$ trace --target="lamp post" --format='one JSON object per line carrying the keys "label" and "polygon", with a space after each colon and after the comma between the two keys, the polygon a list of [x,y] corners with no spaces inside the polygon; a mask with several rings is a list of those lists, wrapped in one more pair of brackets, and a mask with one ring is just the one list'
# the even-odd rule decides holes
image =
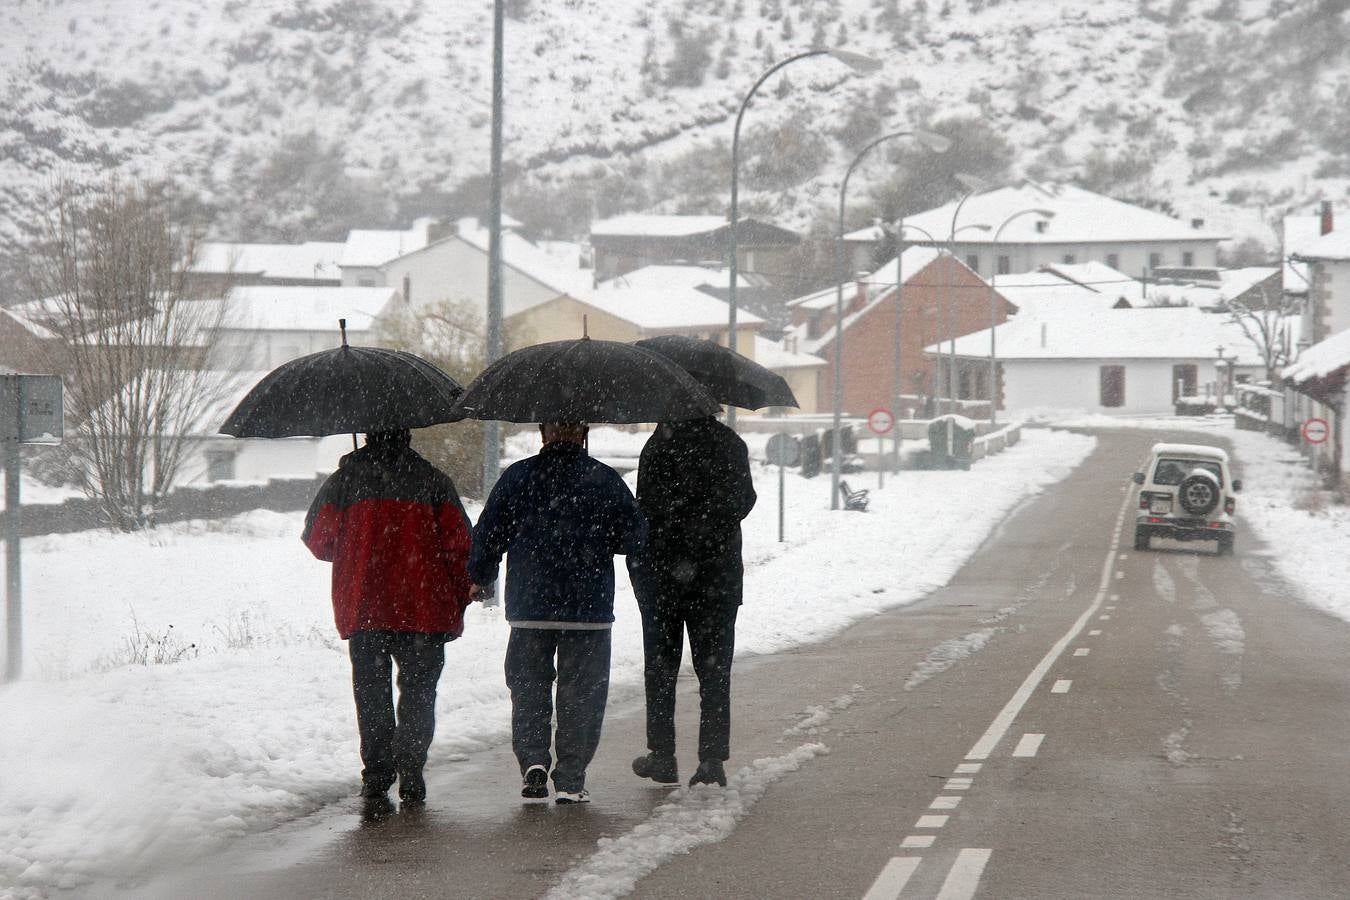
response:
{"label": "lamp post", "polygon": [[[489,365],[501,356],[503,349],[503,299],[501,238],[502,216],[502,144],[504,25],[504,0],[494,0],[493,21],[493,66],[491,107],[490,192],[486,327],[486,361]],[[500,461],[500,430],[497,421],[484,422],[482,478],[482,497],[486,499],[498,476]]]}
{"label": "lamp post", "polygon": [[[943,280],[944,296],[944,325],[946,341],[948,348],[946,372],[947,390],[947,413],[954,413],[957,400],[957,390],[955,342],[956,338],[951,296],[952,278],[946,276]],[[955,257],[954,239],[958,233],[965,230],[973,230],[990,231],[990,226],[983,224],[972,224],[956,227],[956,215],[954,215],[952,228],[947,242],[948,254],[954,261]],[[960,206],[975,192],[971,191],[964,196],[958,204],[956,214],[960,213]]]}
{"label": "lamp post", "polygon": [[937,152],[945,152],[951,145],[950,140],[941,135],[919,130],[906,130],[885,134],[871,141],[858,152],[850,163],[841,184],[835,250],[837,283],[835,311],[833,410],[833,431],[831,476],[831,510],[839,509],[839,483],[841,475],[841,435],[843,376],[843,288],[847,273],[844,259],[843,242],[847,187],[854,171],[872,149],[885,141],[906,137],[913,137],[926,147]]}
{"label": "lamp post", "polygon": [[991,243],[992,266],[989,279],[990,337],[989,398],[990,406],[989,419],[991,427],[996,424],[996,413],[998,398],[997,377],[996,335],[997,319],[995,282],[998,272],[997,244],[1003,228],[1016,219],[1026,215],[1038,215],[1045,219],[1054,218],[1054,211],[1036,208],[1027,208],[1013,213],[1004,219],[1002,223],[995,229]]}
{"label": "lamp post", "polygon": [[[821,48],[807,51],[790,56],[772,66],[763,73],[745,95],[738,110],[734,125],[732,147],[730,212],[729,217],[729,281],[728,300],[729,310],[728,347],[736,351],[737,315],[738,245],[738,182],[740,130],[744,114],[756,93],[768,78],[789,64],[814,56],[830,56],[860,73],[875,72],[883,65],[875,59],[846,50]],[[735,407],[728,405],[727,410],[727,425],[734,429],[736,421]]]}
{"label": "lamp post", "polygon": [[897,266],[896,287],[896,313],[893,382],[893,408],[895,415],[896,436],[893,444],[894,452],[893,469],[897,475],[901,467],[901,446],[903,439],[900,414],[903,403],[903,368],[902,364],[903,344],[902,338],[903,316],[903,290],[904,278],[902,269],[903,239],[904,230],[908,228],[918,232],[926,237],[933,245],[938,243],[929,232],[917,226],[907,225],[902,219],[897,222],[895,234],[895,245]]}

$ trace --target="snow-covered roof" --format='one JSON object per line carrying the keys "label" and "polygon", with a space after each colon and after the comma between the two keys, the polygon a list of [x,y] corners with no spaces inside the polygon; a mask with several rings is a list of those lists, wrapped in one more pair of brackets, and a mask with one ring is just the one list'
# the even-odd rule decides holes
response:
{"label": "snow-covered roof", "polygon": [[819,356],[790,349],[785,346],[786,341],[774,341],[761,336],[755,336],[755,362],[771,370],[779,371],[788,369],[821,367],[828,364],[827,360]]}
{"label": "snow-covered roof", "polygon": [[[625,287],[637,290],[664,290],[706,287],[725,289],[729,287],[730,278],[728,268],[722,266],[667,264],[654,264],[637,269],[602,282],[600,288]],[[736,287],[749,289],[759,286],[754,277],[738,271]]]}
{"label": "snow-covered roof", "polygon": [[591,236],[683,237],[708,233],[725,226],[728,220],[722,216],[687,215],[625,214],[595,222],[591,227]]}
{"label": "snow-covered roof", "polygon": [[1340,369],[1350,366],[1350,330],[1345,330],[1334,334],[1301,352],[1297,360],[1284,368],[1282,375],[1285,379],[1300,383],[1313,379],[1326,377]]}
{"label": "snow-covered roof", "polygon": [[[1263,365],[1254,345],[1238,325],[1226,315],[1206,312],[1195,307],[1151,307],[1102,310],[1077,310],[1061,307],[1054,315],[1019,315],[997,326],[997,352],[1000,359],[1217,359],[1219,346],[1228,360],[1236,356],[1238,366]],[[988,357],[990,343],[989,328],[957,338],[954,349],[958,356]],[[932,345],[925,352],[939,353],[937,345]]]}
{"label": "snow-covered roof", "polygon": [[[1111,243],[1160,241],[1223,240],[1228,236],[1200,228],[1158,212],[1129,204],[1071,185],[1045,185],[1028,181],[970,196],[960,210],[960,225],[982,224],[996,230],[1013,215],[1027,209],[1043,209],[1054,213],[1053,218],[1047,219],[1032,215],[1023,215],[1009,222],[998,237],[1000,243],[1016,244]],[[923,229],[936,238],[943,239],[950,233],[956,206],[954,202],[906,218],[905,222]],[[994,236],[992,232],[967,232],[958,243],[988,243]]]}
{"label": "snow-covered roof", "polygon": [[[892,258],[878,269],[864,275],[857,280],[845,282],[843,300],[846,306],[856,295],[859,282],[864,285],[875,295],[896,285],[897,275],[896,260]],[[911,246],[906,248],[901,259],[902,270],[907,284],[928,265],[940,255],[941,251],[931,247]],[[834,308],[838,286],[831,286],[796,298],[786,303],[790,307],[815,310]]]}
{"label": "snow-covered roof", "polygon": [[[1301,259],[1336,261],[1350,260],[1350,227],[1343,227],[1303,241],[1291,252]],[[1286,253],[1291,251],[1286,247]]]}
{"label": "snow-covered roof", "polygon": [[6,316],[21,328],[29,332],[34,338],[42,340],[54,340],[59,338],[58,334],[33,319],[23,311],[16,309],[0,308],[0,315]]}
{"label": "snow-covered roof", "polygon": [[374,320],[399,293],[395,288],[386,287],[326,286],[262,286],[235,286],[228,295],[225,328],[233,330],[334,332],[338,327],[338,318],[346,318],[349,331],[364,331],[370,328]]}
{"label": "snow-covered roof", "polygon": [[1104,311],[1122,302],[1132,306],[1141,303],[1142,285],[1136,280],[1100,262],[1087,264],[1046,266],[1034,271],[990,276],[998,292],[1019,309],[1017,315],[1038,315],[1064,308]]}
{"label": "snow-covered roof", "polygon": [[371,268],[380,266],[398,257],[425,247],[429,242],[430,229],[435,220],[428,218],[418,219],[408,230],[367,230],[361,229],[349,231],[339,262],[341,266],[348,267]]}
{"label": "snow-covered roof", "polygon": [[208,274],[259,275],[267,278],[340,280],[339,262],[343,256],[345,244],[337,242],[311,242],[295,244],[207,242],[199,245],[192,268],[193,272]]}
{"label": "snow-covered roof", "polygon": [[1185,457],[1189,456],[1207,458],[1213,458],[1228,462],[1228,453],[1221,448],[1208,445],[1160,442],[1153,445],[1150,453],[1155,456],[1171,455]]}
{"label": "snow-covered roof", "polygon": [[[590,305],[649,330],[689,329],[726,327],[729,319],[729,304],[693,286],[683,285],[653,287],[644,285],[632,286],[620,277],[604,283],[576,298]],[[738,310],[738,327],[762,324],[763,319],[745,310]]]}
{"label": "snow-covered roof", "polygon": [[[1226,304],[1278,273],[1278,269],[1271,267],[1246,267],[1238,269],[1216,270],[1217,280],[1165,280],[1149,287],[1148,301],[1208,308]],[[1270,300],[1277,300],[1278,296],[1272,296]]]}
{"label": "snow-covered roof", "polygon": [[[515,270],[559,294],[566,294],[579,299],[592,288],[593,270],[580,268],[579,255],[570,261],[539,247],[513,231],[504,229],[502,233],[501,251],[503,264]],[[459,220],[456,235],[462,240],[484,253],[489,251],[490,231],[473,218]],[[552,298],[541,298],[528,305],[519,297],[507,291],[505,314],[511,317]]]}
{"label": "snow-covered roof", "polygon": [[1320,236],[1321,218],[1315,215],[1285,216],[1282,222],[1282,241],[1281,250],[1283,262],[1283,285],[1285,293],[1298,294],[1305,294],[1311,284],[1307,264],[1292,258]]}

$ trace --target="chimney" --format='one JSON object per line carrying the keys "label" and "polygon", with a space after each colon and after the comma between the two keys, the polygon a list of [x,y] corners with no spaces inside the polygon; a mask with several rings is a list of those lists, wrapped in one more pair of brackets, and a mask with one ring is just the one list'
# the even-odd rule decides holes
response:
{"label": "chimney", "polygon": [[427,228],[427,242],[432,243],[448,237],[454,236],[457,232],[457,226],[454,222],[443,220],[435,220],[428,223]]}
{"label": "chimney", "polygon": [[1334,220],[1333,209],[1331,201],[1324,200],[1321,204],[1320,215],[1320,235],[1326,235],[1334,230]]}
{"label": "chimney", "polygon": [[411,280],[409,275],[404,275],[402,281],[402,298],[405,304],[409,304],[411,301]]}
{"label": "chimney", "polygon": [[1191,227],[1195,230],[1202,230],[1206,221],[1202,218],[1191,218]]}

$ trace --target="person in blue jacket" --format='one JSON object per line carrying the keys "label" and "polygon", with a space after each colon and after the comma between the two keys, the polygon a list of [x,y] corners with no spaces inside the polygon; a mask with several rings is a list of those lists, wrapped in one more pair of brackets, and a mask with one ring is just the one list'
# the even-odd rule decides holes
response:
{"label": "person in blue jacket", "polygon": [[[511,465],[494,486],[474,529],[468,571],[478,594],[495,581],[503,554],[508,557],[504,612],[511,627],[505,662],[506,681],[512,697],[512,744],[523,777],[522,798],[547,799],[550,766],[557,804],[589,802],[585,773],[598,745],[608,691],[615,580],[613,556],[636,553],[645,541],[646,522],[631,491],[614,470],[590,457],[585,448],[588,427],[580,423],[547,423],[540,426],[543,446],[539,454]],[[556,734],[550,736],[555,678],[557,715]],[[556,762],[550,754],[550,743],[556,747]]]}

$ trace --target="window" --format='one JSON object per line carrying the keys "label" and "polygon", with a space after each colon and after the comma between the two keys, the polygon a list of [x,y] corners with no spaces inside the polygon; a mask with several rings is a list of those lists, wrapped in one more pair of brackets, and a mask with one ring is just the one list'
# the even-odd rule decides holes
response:
{"label": "window", "polygon": [[1107,254],[1106,261],[1108,267],[1119,270],[1119,254],[1115,253]]}
{"label": "window", "polygon": [[1195,396],[1198,382],[1197,366],[1193,364],[1173,365],[1172,374],[1172,398],[1174,403],[1181,397],[1188,397]]}
{"label": "window", "polygon": [[969,254],[966,258],[966,263],[971,270],[978,273],[980,270],[980,258],[978,254]]}
{"label": "window", "polygon": [[1162,253],[1153,252],[1148,255],[1148,263],[1149,269],[1156,269],[1162,266]]}
{"label": "window", "polygon": [[999,255],[997,265],[997,274],[1009,274],[1011,269],[1011,263],[1010,256],[1006,255]]}
{"label": "window", "polygon": [[206,474],[208,481],[213,482],[231,480],[235,478],[235,455],[234,451],[216,450],[214,451],[206,451],[205,456],[207,469]]}
{"label": "window", "polygon": [[1121,365],[1102,365],[1100,369],[1100,406],[1108,408],[1117,408],[1124,406],[1125,396],[1125,367]]}
{"label": "window", "polygon": [[1194,253],[1191,251],[1184,251],[1182,254],[1182,267],[1192,267],[1194,264]]}
{"label": "window", "polygon": [[1165,486],[1177,486],[1192,472],[1197,469],[1202,469],[1213,474],[1222,488],[1222,468],[1217,462],[1188,459],[1160,458],[1155,468],[1153,480],[1155,484]]}
{"label": "window", "polygon": [[1062,263],[1066,265],[1071,265],[1075,264],[1076,260],[1076,256],[1073,254],[1064,254],[1062,258]]}

